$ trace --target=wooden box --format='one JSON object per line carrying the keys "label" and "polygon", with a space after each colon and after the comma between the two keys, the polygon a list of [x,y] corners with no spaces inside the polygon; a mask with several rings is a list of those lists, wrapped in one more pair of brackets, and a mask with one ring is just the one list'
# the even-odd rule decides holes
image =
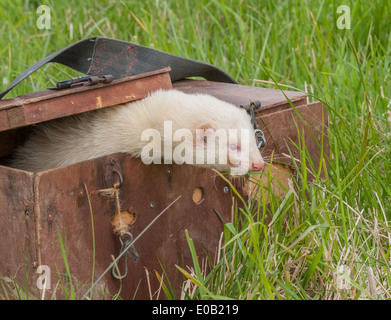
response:
{"label": "wooden box", "polygon": [[[114,154],[61,168],[35,173],[0,166],[0,273],[2,279],[15,280],[22,291],[27,287],[31,297],[50,299],[54,295],[58,298],[66,298],[63,286],[71,281],[76,291],[76,298],[82,298],[94,282],[104,274],[87,298],[110,298],[117,293],[124,299],[165,298],[155,272],[170,280],[179,299],[183,278],[175,266],[192,266],[190,251],[185,236],[185,229],[193,240],[201,260],[207,256],[213,261],[215,257],[225,222],[231,221],[233,197],[225,181],[210,170],[188,165],[145,165],[138,159],[131,159],[127,154]],[[285,92],[295,107],[295,112],[281,91],[206,81],[186,80],[171,83],[167,68],[152,72],[90,87],[82,87],[57,91],[46,90],[7,100],[0,100],[0,157],[5,165],[7,158],[28,133],[30,125],[41,122],[139,99],[159,88],[174,88],[187,92],[205,92],[238,105],[244,105],[255,100],[261,101],[258,120],[269,142],[262,153],[265,157],[272,153],[289,154],[288,149],[298,142],[297,132],[305,129],[306,144],[315,161],[319,161],[319,149],[316,143],[327,124],[327,115],[321,103],[307,104],[306,94]],[[127,276],[120,280],[113,276],[112,271],[105,273],[115,257],[121,253],[121,243],[113,231],[113,220],[118,210],[132,221],[131,234],[136,241],[131,254],[118,260],[118,268],[122,274],[127,267]],[[244,197],[255,198],[247,182],[243,180],[238,189]],[[276,167],[278,172],[291,173],[291,160],[287,157],[283,168]],[[42,288],[42,276],[48,276],[46,286]],[[144,229],[163,211],[162,215],[146,230]],[[293,155],[298,157],[298,151],[292,148]],[[296,114],[297,110],[302,116],[301,120]],[[298,128],[292,123],[296,118]]]}

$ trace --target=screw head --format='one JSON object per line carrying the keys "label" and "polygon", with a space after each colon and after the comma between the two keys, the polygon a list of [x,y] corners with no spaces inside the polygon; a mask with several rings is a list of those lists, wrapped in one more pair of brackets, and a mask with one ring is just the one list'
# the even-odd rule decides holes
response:
{"label": "screw head", "polygon": [[154,201],[150,202],[149,206],[151,207],[149,208],[154,208],[155,207],[155,203],[153,202]]}
{"label": "screw head", "polygon": [[223,193],[228,193],[229,191],[229,190],[228,186],[224,186],[223,191],[225,192]]}

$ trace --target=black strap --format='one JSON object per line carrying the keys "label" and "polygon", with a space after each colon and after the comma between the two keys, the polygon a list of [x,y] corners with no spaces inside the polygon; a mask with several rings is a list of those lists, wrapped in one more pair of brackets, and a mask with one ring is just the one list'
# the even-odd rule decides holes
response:
{"label": "black strap", "polygon": [[0,100],[19,83],[47,63],[52,62],[56,62],[62,64],[80,72],[91,75],[102,76],[106,74],[111,74],[116,79],[148,72],[167,67],[171,67],[170,77],[173,82],[188,77],[202,77],[208,80],[213,81],[231,83],[237,83],[232,77],[220,69],[212,65],[170,54],[150,48],[132,43],[108,38],[98,37],[94,37],[77,42],[46,57],[31,66],[12,81],[6,90],[0,94]]}

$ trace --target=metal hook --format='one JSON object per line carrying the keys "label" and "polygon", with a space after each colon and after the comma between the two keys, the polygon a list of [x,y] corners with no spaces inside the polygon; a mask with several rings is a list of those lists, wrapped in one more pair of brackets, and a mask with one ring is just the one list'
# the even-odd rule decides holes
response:
{"label": "metal hook", "polygon": [[[129,254],[130,254],[133,260],[137,262],[138,256],[138,255],[133,245],[132,246],[133,239],[133,235],[129,232],[125,232],[123,235],[119,236],[119,240],[121,244],[120,256],[125,250],[131,249],[129,250],[131,251],[126,254],[125,255],[125,271],[123,275],[118,274],[117,271],[117,266],[113,264],[112,270],[112,274],[115,278],[120,280],[126,277],[128,272],[127,258]],[[125,234],[126,235],[130,238],[124,243],[122,238]]]}
{"label": "metal hook", "polygon": [[119,170],[115,168],[114,169],[113,167],[112,172],[117,174],[119,178],[119,182],[118,184],[114,184],[114,187],[117,189],[121,188],[121,185],[122,187],[124,181],[123,178],[123,177]]}

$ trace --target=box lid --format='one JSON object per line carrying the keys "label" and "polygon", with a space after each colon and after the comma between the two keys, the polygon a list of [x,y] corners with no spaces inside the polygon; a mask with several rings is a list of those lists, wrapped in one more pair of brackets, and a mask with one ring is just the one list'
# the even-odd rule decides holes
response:
{"label": "box lid", "polygon": [[79,86],[71,88],[56,90],[48,89],[23,95],[10,99],[0,100],[0,132],[22,127],[75,114],[129,102],[143,98],[149,93],[161,88],[166,89],[173,88],[169,74],[170,68],[159,69],[159,70],[115,80],[110,83],[100,83],[89,86]]}
{"label": "box lid", "polygon": [[224,101],[231,103],[237,106],[244,105],[248,105],[250,102],[261,101],[261,106],[257,111],[262,115],[277,112],[291,107],[287,98],[296,106],[307,104],[307,94],[305,93],[292,91],[284,91],[272,89],[235,84],[210,81],[194,80],[181,80],[173,83],[173,88],[188,93],[202,93],[209,94]]}

